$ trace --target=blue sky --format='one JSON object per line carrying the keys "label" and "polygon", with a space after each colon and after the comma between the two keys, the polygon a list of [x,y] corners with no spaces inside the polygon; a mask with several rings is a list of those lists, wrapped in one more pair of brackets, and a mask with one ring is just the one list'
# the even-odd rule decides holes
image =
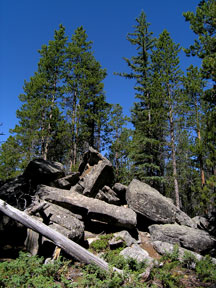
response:
{"label": "blue sky", "polygon": [[[133,81],[127,80],[118,76],[113,75],[114,72],[126,72],[128,68],[122,57],[129,58],[136,54],[135,48],[126,40],[127,33],[134,31],[132,26],[136,24],[135,20],[140,14],[143,9],[146,14],[148,23],[150,23],[150,29],[157,37],[165,28],[169,31],[174,41],[183,47],[187,47],[193,43],[195,36],[189,27],[189,23],[185,22],[182,13],[188,11],[195,11],[200,0],[103,0],[18,0],[0,0],[0,65],[0,123],[3,123],[0,129],[5,135],[0,138],[1,141],[5,141],[9,135],[9,129],[14,127],[17,122],[16,111],[22,104],[17,97],[23,92],[24,79],[28,81],[37,69],[37,64],[39,60],[39,56],[38,51],[43,44],[47,44],[49,40],[53,39],[54,30],[58,28],[59,24],[63,24],[66,28],[66,33],[70,38],[76,28],[82,25],[86,31],[88,36],[88,40],[93,41],[93,49],[96,59],[101,63],[102,67],[107,69],[108,75],[104,81],[106,97],[109,103],[118,103],[123,106],[124,113],[128,115],[135,99],[134,98]],[[182,51],[180,55],[181,67],[184,71],[191,63],[199,66],[200,62],[195,58],[187,58]]]}

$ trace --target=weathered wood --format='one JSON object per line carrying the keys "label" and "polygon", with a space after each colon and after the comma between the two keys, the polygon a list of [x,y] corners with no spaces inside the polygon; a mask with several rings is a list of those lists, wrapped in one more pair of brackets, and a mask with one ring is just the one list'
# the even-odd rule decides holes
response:
{"label": "weathered wood", "polygon": [[[76,258],[77,260],[88,264],[93,263],[98,266],[102,269],[107,271],[109,270],[109,266],[107,262],[101,259],[88,251],[76,243],[66,237],[60,233],[54,230],[48,226],[36,220],[24,212],[19,210],[8,204],[4,201],[0,199],[0,211],[8,216],[13,219],[21,223],[25,226],[41,234],[49,239],[54,242],[56,246],[60,247],[71,256]],[[121,270],[114,268],[115,271],[121,272]]]}

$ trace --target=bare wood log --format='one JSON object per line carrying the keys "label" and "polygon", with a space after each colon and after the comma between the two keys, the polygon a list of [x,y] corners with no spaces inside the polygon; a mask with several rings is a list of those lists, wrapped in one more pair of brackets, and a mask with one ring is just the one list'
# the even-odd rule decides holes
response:
{"label": "bare wood log", "polygon": [[[36,220],[24,212],[19,210],[8,204],[4,201],[0,199],[0,211],[8,216],[13,219],[21,223],[25,226],[41,234],[49,239],[54,242],[57,246],[62,248],[66,252],[73,257],[74,257],[79,261],[88,264],[92,263],[98,266],[102,269],[107,271],[109,270],[109,266],[107,262],[91,253],[76,243],[66,237],[60,233],[54,230],[48,226]],[[116,268],[113,270],[117,271],[122,274],[122,271]]]}

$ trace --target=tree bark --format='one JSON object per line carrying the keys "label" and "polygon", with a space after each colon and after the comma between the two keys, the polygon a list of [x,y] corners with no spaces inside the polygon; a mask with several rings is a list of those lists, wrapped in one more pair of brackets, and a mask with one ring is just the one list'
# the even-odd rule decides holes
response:
{"label": "tree bark", "polygon": [[[171,102],[169,105],[169,113],[170,131],[171,146],[172,160],[172,165],[173,171],[174,185],[176,205],[179,209],[180,207],[180,202],[179,189],[177,175],[177,165],[176,160],[175,143],[174,125],[173,114],[173,110]],[[169,98],[170,100],[171,98],[171,93],[170,88],[168,88]]]}
{"label": "tree bark", "polygon": [[[55,243],[59,247],[66,251],[70,255],[78,260],[87,264],[93,263],[98,266],[102,269],[107,271],[109,270],[109,266],[107,262],[101,259],[88,251],[76,243],[66,237],[60,233],[54,230],[48,226],[36,220],[30,216],[26,213],[15,208],[8,204],[4,201],[0,199],[0,211],[16,221],[20,222],[25,226],[41,234]],[[113,268],[115,271],[122,272],[122,271],[116,268]]]}

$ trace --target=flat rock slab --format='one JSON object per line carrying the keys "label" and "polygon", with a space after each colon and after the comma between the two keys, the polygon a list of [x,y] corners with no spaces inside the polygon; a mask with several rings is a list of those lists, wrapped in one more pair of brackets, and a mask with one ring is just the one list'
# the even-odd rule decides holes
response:
{"label": "flat rock slab", "polygon": [[196,224],[189,216],[179,209],[168,199],[158,192],[157,190],[142,182],[134,179],[127,188],[126,197],[127,202],[130,208],[153,222],[158,223],[177,223],[191,227],[196,228]]}
{"label": "flat rock slab", "polygon": [[123,256],[125,258],[131,258],[137,261],[138,262],[142,262],[146,261],[148,264],[153,263],[153,258],[150,257],[148,253],[148,252],[143,249],[137,244],[134,244],[130,247],[128,247],[121,251],[119,255]]}
{"label": "flat rock slab", "polygon": [[128,229],[132,229],[136,227],[137,221],[136,217],[136,213],[131,209],[120,206],[116,206],[97,199],[90,198],[76,192],[69,191],[51,187],[43,185],[40,185],[36,194],[42,199],[56,204],[64,207],[75,213],[81,214],[89,220],[97,220],[112,224],[114,226],[118,226],[123,227]]}
{"label": "flat rock slab", "polygon": [[206,232],[202,230],[197,229],[193,229],[193,228],[181,225],[175,224],[170,224],[160,225],[154,224],[156,225],[151,225],[149,228],[150,234],[153,241],[158,241],[167,242],[173,244],[177,244],[180,246],[185,248],[202,254],[209,253],[212,249],[216,247],[216,240]]}

